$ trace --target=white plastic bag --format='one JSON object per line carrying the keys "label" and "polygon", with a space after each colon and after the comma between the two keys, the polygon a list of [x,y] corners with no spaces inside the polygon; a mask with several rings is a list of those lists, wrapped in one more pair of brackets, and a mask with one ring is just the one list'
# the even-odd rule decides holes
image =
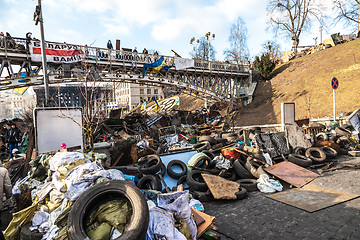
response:
{"label": "white plastic bag", "polygon": [[84,159],[88,162],[90,161],[85,158],[84,154],[77,152],[57,152],[49,161],[50,170],[52,171],[56,171],[58,168],[59,167],[73,161],[80,159]]}
{"label": "white plastic bag", "polygon": [[39,226],[43,224],[44,222],[48,222],[49,217],[49,213],[45,212],[39,211],[35,213],[32,220],[32,226]]}
{"label": "white plastic bag", "polygon": [[261,174],[258,180],[257,179],[258,183],[257,186],[260,191],[264,193],[273,193],[277,191],[282,191],[283,189],[283,187],[279,181],[277,180],[270,179],[270,177],[266,174]]}
{"label": "white plastic bag", "polygon": [[190,206],[188,202],[189,192],[187,189],[186,191],[170,193],[163,194],[159,194],[158,197],[158,206],[169,211],[174,212],[176,218],[182,219],[187,225],[192,235],[193,240],[196,240],[197,231],[197,227],[192,217],[192,214]]}
{"label": "white plastic bag", "polygon": [[172,214],[169,212],[163,209],[156,207],[152,204],[150,202],[150,205],[152,205],[149,210],[150,217],[149,222],[149,224],[145,240],[158,240],[162,239],[167,240],[186,240],[186,238],[182,233],[178,232],[176,228],[174,227],[175,221]]}

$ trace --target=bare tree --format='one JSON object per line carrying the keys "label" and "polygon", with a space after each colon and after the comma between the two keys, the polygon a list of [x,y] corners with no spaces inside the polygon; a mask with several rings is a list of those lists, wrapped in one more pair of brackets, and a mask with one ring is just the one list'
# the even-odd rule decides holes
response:
{"label": "bare tree", "polygon": [[269,53],[270,59],[274,61],[279,58],[281,57],[280,47],[278,43],[274,41],[270,40],[268,40],[262,45],[264,50],[264,52]]}
{"label": "bare tree", "polygon": [[[199,43],[197,47],[196,46],[195,51],[190,53],[191,54],[193,58],[202,59],[200,60],[214,61],[215,59],[215,53],[216,53],[212,44],[207,41],[205,37],[203,37],[199,39]],[[209,57],[209,50],[210,52],[210,60]],[[210,44],[210,49],[209,47]]]}
{"label": "bare tree", "polygon": [[360,16],[359,18],[360,8],[360,0],[333,0],[334,4],[334,8],[337,12],[338,14],[336,18],[335,17],[335,22],[342,22],[348,25],[351,25],[356,24],[357,30],[359,35]]}
{"label": "bare tree", "polygon": [[224,49],[225,59],[227,60],[234,63],[239,64],[243,62],[248,61],[249,57],[249,50],[247,44],[247,37],[248,35],[246,25],[244,21],[241,17],[238,17],[231,26],[229,40],[230,44],[230,48],[225,50]]}
{"label": "bare tree", "polygon": [[293,51],[296,52],[298,47],[301,33],[310,29],[311,23],[314,18],[318,20],[322,24],[322,20],[321,5],[316,2],[316,0],[269,0],[267,11],[270,18],[269,21],[270,26],[276,34],[279,32],[291,38],[293,42]]}

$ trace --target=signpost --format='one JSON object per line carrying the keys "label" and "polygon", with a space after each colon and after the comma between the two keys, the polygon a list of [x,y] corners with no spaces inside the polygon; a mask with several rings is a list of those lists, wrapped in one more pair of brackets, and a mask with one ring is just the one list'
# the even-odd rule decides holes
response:
{"label": "signpost", "polygon": [[331,85],[333,89],[333,109],[334,121],[336,121],[336,117],[335,104],[335,91],[339,86],[339,82],[337,78],[335,77],[333,77],[331,81]]}

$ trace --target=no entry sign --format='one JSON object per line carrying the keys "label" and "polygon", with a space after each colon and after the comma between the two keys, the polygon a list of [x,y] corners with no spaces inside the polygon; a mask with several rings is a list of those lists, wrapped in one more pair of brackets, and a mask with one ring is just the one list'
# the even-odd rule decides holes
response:
{"label": "no entry sign", "polygon": [[335,76],[333,79],[332,77],[331,84],[332,87],[335,91],[337,89],[339,85],[339,81],[338,80]]}

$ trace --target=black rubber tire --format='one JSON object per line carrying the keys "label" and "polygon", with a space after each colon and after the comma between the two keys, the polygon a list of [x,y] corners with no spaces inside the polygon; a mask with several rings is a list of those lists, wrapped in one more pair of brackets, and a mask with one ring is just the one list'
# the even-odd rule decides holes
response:
{"label": "black rubber tire", "polygon": [[[174,179],[178,179],[182,176],[187,174],[187,165],[183,162],[180,160],[172,160],[168,163],[167,168],[167,173],[170,177]],[[182,171],[179,173],[173,171],[172,168],[175,165],[177,165],[181,167]]]}
{"label": "black rubber tire", "polygon": [[335,133],[339,134],[337,135],[346,136],[350,136],[352,134],[351,131],[350,131],[346,129],[341,127],[337,127],[335,130]]}
{"label": "black rubber tire", "polygon": [[325,161],[326,159],[326,154],[320,149],[315,147],[311,147],[306,150],[305,156],[309,158],[314,162],[317,163],[321,163]]}
{"label": "black rubber tire", "polygon": [[21,228],[20,233],[20,239],[23,240],[41,240],[44,234],[45,233],[33,232],[28,228],[32,226],[31,222],[26,224]]}
{"label": "black rubber tire", "polygon": [[200,136],[198,142],[206,142],[206,141],[210,143],[211,145],[216,144],[216,142],[214,138],[209,135],[205,136]]}
{"label": "black rubber tire", "polygon": [[156,174],[160,174],[163,178],[164,177],[166,173],[166,169],[167,170],[165,165],[162,163],[161,166],[160,171]]}
{"label": "black rubber tire", "polygon": [[258,191],[257,184],[257,180],[253,179],[240,179],[235,181],[240,184],[240,186],[246,189],[248,193],[249,192]]}
{"label": "black rubber tire", "polygon": [[157,155],[149,155],[145,158],[147,159],[142,161],[139,163],[139,170],[142,174],[151,175],[155,174],[160,171],[162,164],[162,162],[159,156]]}
{"label": "black rubber tire", "polygon": [[203,150],[202,153],[206,154],[211,160],[215,158],[215,154],[211,152],[208,150]]}
{"label": "black rubber tire", "polygon": [[201,156],[197,158],[194,165],[195,166],[199,165],[197,164],[201,162],[202,162],[201,165],[200,165],[197,167],[204,168],[209,168],[209,167],[211,160],[208,156]]}
{"label": "black rubber tire", "polygon": [[325,152],[327,160],[328,159],[333,159],[337,157],[337,155],[338,155],[336,150],[330,147],[325,146],[320,149]]}
{"label": "black rubber tire", "polygon": [[306,148],[302,147],[295,147],[292,152],[295,154],[296,154],[300,155],[305,156]]}
{"label": "black rubber tire", "polygon": [[221,138],[225,139],[233,137],[238,137],[238,134],[236,133],[223,133],[221,137]]}
{"label": "black rubber tire", "polygon": [[341,137],[337,139],[336,143],[340,145],[340,147],[345,148],[343,147],[350,146],[354,146],[355,144],[353,140],[348,137],[344,136],[341,136]]}
{"label": "black rubber tire", "polygon": [[316,141],[327,141],[329,140],[329,136],[325,133],[323,132],[319,132],[321,133],[316,134]]}
{"label": "black rubber tire", "polygon": [[215,138],[216,144],[222,143],[223,144],[227,143],[227,139],[221,138]]}
{"label": "black rubber tire", "polygon": [[252,174],[238,161],[240,160],[235,160],[233,163],[233,167],[235,172],[237,176],[243,179],[250,179],[254,178]]}
{"label": "black rubber tire", "polygon": [[223,178],[230,181],[235,181],[237,178],[237,176],[234,169],[229,169],[225,175],[224,174]]}
{"label": "black rubber tire", "polygon": [[[206,184],[201,175],[202,173],[206,173],[201,171],[195,170],[191,170],[187,175],[186,182],[192,191],[199,191],[204,192],[208,190],[208,188]],[[196,179],[198,178],[199,180]]]}
{"label": "black rubber tire", "polygon": [[288,161],[303,167],[308,167],[312,165],[312,159],[308,157],[298,154],[289,154],[288,159]]}
{"label": "black rubber tire", "polygon": [[126,225],[123,234],[116,240],[131,240],[144,239],[147,232],[149,221],[149,211],[146,199],[145,198],[140,190],[132,184],[121,180],[113,180],[99,183],[88,189],[83,193],[80,196],[75,202],[69,214],[67,222],[67,235],[69,240],[80,240],[89,239],[84,228],[85,222],[91,212],[103,203],[120,198],[127,198],[131,205],[133,213],[130,220]]}
{"label": "black rubber tire", "polygon": [[224,146],[224,143],[219,143],[217,144],[216,144],[212,146],[211,147],[212,150],[215,150],[220,148]]}
{"label": "black rubber tire", "polygon": [[248,195],[248,193],[246,189],[240,186],[239,191],[235,193],[236,196],[238,200],[246,198]]}
{"label": "black rubber tire", "polygon": [[177,182],[177,186],[181,185],[182,184],[186,183],[186,179],[187,177],[188,176],[184,175],[180,177]]}
{"label": "black rubber tire", "polygon": [[201,142],[194,145],[193,148],[194,148],[199,151],[208,150],[212,147],[211,146],[210,142],[206,141],[205,142]]}
{"label": "black rubber tire", "polygon": [[197,199],[202,202],[207,202],[215,200],[213,196],[210,191],[203,192],[197,191],[193,191],[191,192],[193,197],[193,198]]}
{"label": "black rubber tire", "polygon": [[149,184],[150,188],[150,189],[160,191],[162,190],[162,185],[161,180],[157,177],[153,175],[144,175],[139,181],[137,185],[138,188],[141,189],[149,189],[148,186]]}

